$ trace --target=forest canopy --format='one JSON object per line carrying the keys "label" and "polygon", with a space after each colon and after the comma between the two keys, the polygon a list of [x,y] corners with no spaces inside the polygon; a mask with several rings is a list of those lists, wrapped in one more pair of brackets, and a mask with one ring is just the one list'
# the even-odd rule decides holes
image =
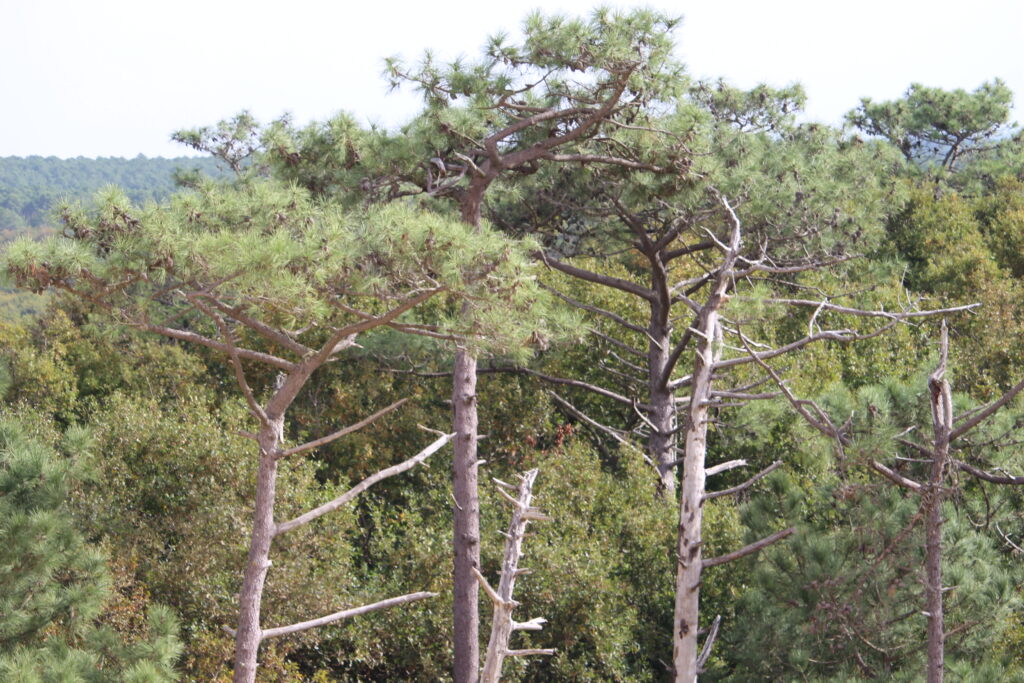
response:
{"label": "forest canopy", "polygon": [[674,55],[676,19],[651,11],[598,11],[583,19],[531,14],[521,41],[497,35],[471,60],[388,60],[389,81],[422,94],[423,109],[399,131],[362,126],[346,113],[300,126],[288,117],[263,123],[246,113],[174,136],[203,157],[175,159],[0,159],[0,236],[7,240],[0,262],[10,286],[47,297],[0,324],[0,587],[0,673],[30,680],[378,680],[531,681],[1024,680],[1024,413],[1018,396],[1024,391],[1024,136],[1010,120],[1011,93],[997,78],[967,92],[912,85],[888,103],[853,99],[843,128],[802,120],[803,90],[693,80]]}

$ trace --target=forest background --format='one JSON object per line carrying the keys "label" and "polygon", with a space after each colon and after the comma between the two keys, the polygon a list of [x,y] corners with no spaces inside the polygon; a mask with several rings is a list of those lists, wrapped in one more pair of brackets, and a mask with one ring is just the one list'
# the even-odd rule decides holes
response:
{"label": "forest background", "polygon": [[[0,667],[104,667],[140,681],[180,675],[194,681],[229,676],[232,642],[220,629],[233,623],[256,464],[245,457],[247,418],[230,363],[221,355],[128,330],[90,302],[50,295],[41,298],[4,290],[2,393],[5,486],[32,493],[3,500],[37,516],[5,514],[5,548],[29,576],[5,575],[11,586],[35,585],[0,624]],[[810,429],[764,375],[747,378],[764,388],[716,401],[708,462],[747,460],[749,471],[722,474],[714,486],[729,489],[780,459],[784,466],[736,495],[705,504],[704,554],[710,558],[792,525],[797,533],[771,548],[707,572],[701,614],[722,616],[722,633],[707,663],[706,680],[915,680],[923,669],[922,528],[910,524],[918,505],[871,466],[882,460],[912,478],[922,465],[901,441],[927,412],[927,377],[938,361],[938,321],[922,320],[856,343],[811,345],[774,366],[795,396],[813,398],[853,436],[842,451]],[[512,480],[517,472],[538,467],[537,502],[555,521],[537,526],[526,548],[533,573],[516,589],[523,613],[547,618],[545,630],[525,636],[531,647],[555,647],[554,656],[509,660],[505,680],[662,680],[670,666],[676,509],[656,494],[658,478],[642,457],[652,428],[636,408],[647,390],[622,346],[644,344],[643,329],[623,338],[597,309],[627,320],[641,312],[627,296],[542,268],[539,279],[582,305],[580,314],[550,338],[531,338],[529,358],[497,352],[483,362],[479,390],[486,479]],[[776,141],[821,134],[830,150],[870,149],[874,176],[839,180],[878,187],[861,235],[833,223],[830,240],[849,239],[856,255],[789,278],[767,278],[725,312],[777,346],[799,337],[821,311],[778,315],[779,300],[828,291],[830,302],[889,312],[980,303],[979,309],[951,316],[949,372],[961,411],[992,400],[1021,380],[1024,181],[1020,131],[1009,122],[1011,94],[996,80],[967,93],[912,88],[898,102],[861,104],[843,132],[796,122],[800,89],[737,91],[721,84],[679,81],[681,98],[716,126]],[[260,659],[265,680],[443,680],[450,675],[450,482],[447,468],[437,463],[373,487],[351,508],[318,522],[318,533],[290,538],[265,599],[275,623],[304,618],[327,603],[342,606],[420,588],[440,593],[433,600],[265,644]],[[52,209],[56,197],[85,197],[111,183],[126,189],[127,199],[102,189],[97,207],[126,207],[227,187],[283,184],[320,201],[348,201],[367,188],[347,173],[352,150],[368,155],[370,135],[343,117],[307,128],[240,118],[180,138],[213,154],[202,160],[0,159],[0,207],[4,240],[74,233],[75,210]],[[421,424],[442,428],[450,420],[450,349],[382,334],[316,375],[292,409],[285,431],[294,442],[351,424],[405,396],[411,402],[385,419],[286,468],[280,492],[284,508],[300,512],[422,445]],[[966,479],[953,482],[946,504],[947,667],[958,680],[1012,680],[1024,676],[1021,549],[1024,520],[1019,491]],[[577,177],[538,177],[536,187],[518,190],[546,211],[542,222],[522,228],[522,206],[495,198],[485,212],[495,225],[512,222],[548,260],[579,264],[646,287],[644,267],[627,252],[609,256],[607,217],[583,205]],[[1019,409],[1011,404],[959,457],[987,471],[1021,474]],[[482,488],[482,566],[492,575],[498,566],[506,514],[495,486]],[[739,214],[782,225],[794,217],[748,193],[766,167],[754,162],[736,195]],[[714,149],[724,167],[756,149]],[[275,376],[253,373],[256,392],[270,391]],[[587,389],[602,384],[626,402]],[[32,547],[38,538],[60,538],[59,544]],[[427,192],[425,209],[445,213]],[[427,155],[424,168],[447,173]]]}

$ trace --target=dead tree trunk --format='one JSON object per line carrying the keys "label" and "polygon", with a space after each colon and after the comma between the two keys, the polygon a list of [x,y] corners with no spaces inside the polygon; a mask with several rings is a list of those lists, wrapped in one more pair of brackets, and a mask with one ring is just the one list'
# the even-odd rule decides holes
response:
{"label": "dead tree trunk", "polygon": [[950,441],[953,425],[951,390],[945,375],[948,352],[948,335],[945,322],[942,327],[942,336],[939,366],[929,378],[929,384],[933,429],[932,462],[928,484],[923,489],[923,505],[925,509],[926,539],[926,566],[925,589],[928,630],[928,658],[927,677],[928,683],[942,683],[944,676],[944,650],[945,628],[943,607],[942,568],[942,503]]}
{"label": "dead tree trunk", "polygon": [[546,521],[550,519],[532,506],[532,488],[539,470],[533,469],[520,476],[520,483],[517,490],[505,483],[496,481],[499,487],[516,490],[515,498],[499,488],[499,492],[514,507],[506,541],[499,586],[496,592],[479,571],[474,569],[475,576],[492,601],[494,608],[491,632],[480,683],[499,683],[504,658],[508,656],[539,655],[549,655],[555,653],[555,649],[531,649],[509,650],[509,641],[513,632],[519,630],[541,630],[546,620],[542,618],[535,618],[525,622],[514,622],[512,612],[518,604],[512,597],[517,577],[530,571],[519,567],[519,560],[523,556],[522,547],[527,525],[530,521]]}
{"label": "dead tree trunk", "polygon": [[697,339],[690,395],[689,411],[684,445],[683,476],[680,491],[675,597],[673,658],[674,680],[678,683],[694,683],[698,675],[699,592],[703,567],[702,550],[702,520],[706,475],[705,466],[708,418],[716,356],[716,341],[720,344],[721,334],[719,314],[727,299],[727,290],[732,285],[733,271],[741,243],[741,224],[723,198],[723,203],[731,218],[732,234],[712,290],[693,327]]}

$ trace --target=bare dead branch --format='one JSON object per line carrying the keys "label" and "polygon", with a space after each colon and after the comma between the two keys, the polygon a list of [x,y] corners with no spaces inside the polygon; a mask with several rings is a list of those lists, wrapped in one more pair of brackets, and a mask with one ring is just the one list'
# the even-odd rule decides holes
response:
{"label": "bare dead branch", "polygon": [[626,344],[614,338],[604,334],[597,330],[592,328],[588,328],[588,331],[601,339],[608,342],[621,349],[635,356],[646,359],[646,354],[642,351]]}
{"label": "bare dead branch", "polygon": [[845,342],[860,341],[877,337],[891,329],[900,321],[891,319],[887,324],[868,333],[861,333],[851,330],[829,330],[808,336],[772,350],[760,352],[752,352],[745,356],[720,361],[715,364],[715,369],[723,369],[761,360],[765,360],[790,353],[814,342],[826,340]]}
{"label": "bare dead branch", "polygon": [[739,493],[749,488],[758,481],[777,469],[782,466],[782,461],[778,460],[743,483],[733,487],[719,491],[707,492],[702,496],[702,501],[705,501],[725,496]]}
{"label": "bare dead branch", "polygon": [[[227,345],[190,331],[176,329],[148,323],[139,323],[132,326],[144,330],[182,341],[199,344],[225,353],[229,352]],[[296,368],[297,364],[278,357],[274,355],[237,347],[236,352],[240,358],[261,362],[288,372]]]}
{"label": "bare dead branch", "polygon": [[655,301],[655,293],[650,289],[620,278],[598,273],[574,266],[557,259],[549,259],[542,253],[538,255],[545,265],[570,275],[574,277],[629,293],[648,301]]}
{"label": "bare dead branch", "polygon": [[381,417],[390,413],[400,407],[410,399],[404,398],[396,402],[360,421],[319,439],[285,450],[279,453],[277,457],[281,458],[293,455],[325,445],[360,429],[372,423]]}
{"label": "bare dead branch", "polygon": [[961,461],[953,460],[958,469],[966,472],[979,479],[992,483],[1010,485],[1024,485],[1024,476],[998,475],[992,474]]}
{"label": "bare dead branch", "polygon": [[274,536],[280,535],[316,519],[343,506],[374,484],[384,479],[404,472],[422,463],[429,457],[438,451],[454,437],[456,433],[449,433],[439,438],[427,447],[414,456],[405,461],[375,473],[333,500],[310,511],[292,520],[275,525]]}
{"label": "bare dead branch", "polygon": [[649,465],[655,465],[652,459],[645,453],[641,449],[637,449],[617,431],[600,423],[586,415],[568,401],[553,391],[548,390],[548,393],[566,412],[594,428],[608,435],[622,445],[638,450]]}
{"label": "bare dead branch", "polygon": [[237,383],[247,403],[250,413],[263,424],[269,424],[268,415],[256,399],[248,382],[230,329],[227,325],[222,316],[200,301],[198,296],[186,294],[186,297],[192,305],[210,317],[214,322],[224,340],[233,369]]}
{"label": "bare dead branch", "polygon": [[722,472],[739,467],[743,467],[747,465],[747,461],[743,459],[738,459],[725,462],[705,469],[705,476],[709,477]]}
{"label": "bare dead branch", "polygon": [[971,418],[955,429],[949,434],[950,442],[954,441],[975,427],[1011,401],[1024,389],[1024,379],[999,398],[989,404],[978,412]]}
{"label": "bare dead branch", "polygon": [[266,324],[248,315],[238,306],[232,307],[225,304],[209,293],[201,292],[196,295],[208,300],[210,305],[266,339],[275,343],[297,354],[300,358],[312,352],[311,348],[297,341],[289,335]]}
{"label": "bare dead branch", "polygon": [[710,631],[706,638],[700,654],[697,660],[697,667],[699,672],[703,672],[705,666],[711,654],[713,645],[718,635],[721,621],[721,615],[716,615],[710,628]]}
{"label": "bare dead branch", "polygon": [[578,301],[547,285],[540,283],[540,287],[552,293],[564,301],[575,307],[607,318],[626,328],[641,334],[646,334],[646,329],[641,326],[631,323],[620,316],[610,311]]}
{"label": "bare dead branch", "polygon": [[795,527],[789,527],[731,553],[713,558],[707,558],[703,560],[703,567],[706,568],[717,566],[723,564],[742,558],[759,551],[764,548],[795,533]]}
{"label": "bare dead branch", "polygon": [[552,376],[533,370],[526,368],[517,368],[509,371],[518,372],[534,376],[551,383],[572,386],[584,389],[626,405],[633,405],[633,400],[602,387],[578,380],[571,379]]}
{"label": "bare dead branch", "polygon": [[286,626],[261,630],[261,640],[288,635],[307,630],[339,621],[395,606],[434,597],[439,594],[430,592],[416,592],[341,611],[315,619]]}
{"label": "bare dead branch", "polygon": [[782,298],[774,298],[758,299],[747,297],[737,297],[738,300],[758,301],[764,303],[780,304],[794,306],[811,307],[859,317],[884,318],[892,320],[903,320],[928,317],[970,311],[978,307],[979,303],[939,309],[932,309],[921,311],[907,311],[893,312],[881,310],[873,310],[842,306],[821,300],[813,300]]}
{"label": "bare dead branch", "polygon": [[873,469],[901,487],[918,492],[922,490],[923,486],[919,483],[903,476],[879,462],[871,460],[868,465]]}

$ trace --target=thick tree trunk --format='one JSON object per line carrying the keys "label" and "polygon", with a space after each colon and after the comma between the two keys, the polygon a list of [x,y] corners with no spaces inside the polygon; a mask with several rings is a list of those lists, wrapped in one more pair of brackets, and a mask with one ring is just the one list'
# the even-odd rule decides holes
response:
{"label": "thick tree trunk", "polygon": [[[455,434],[453,445],[453,494],[455,498],[453,533],[454,568],[453,579],[453,628],[454,650],[453,675],[455,683],[476,683],[479,675],[479,625],[478,584],[474,573],[480,567],[479,528],[479,502],[477,465],[478,419],[476,388],[477,374],[476,358],[464,349],[458,349],[453,368],[453,417],[452,430]],[[497,173],[493,172],[482,176],[475,176],[460,201],[461,220],[476,229],[480,227],[483,196]],[[469,310],[464,304],[463,315]]]}
{"label": "thick tree trunk", "polygon": [[254,683],[256,676],[258,651],[262,635],[260,616],[262,596],[267,573],[270,567],[269,555],[274,534],[274,507],[277,466],[275,455],[279,447],[282,431],[283,417],[262,426],[258,438],[260,457],[257,474],[255,505],[252,534],[240,597],[239,621],[236,636],[234,683]]}
{"label": "thick tree trunk", "polygon": [[479,630],[478,585],[474,570],[479,570],[479,508],[477,462],[477,435],[478,423],[476,389],[476,358],[461,348],[456,355],[453,377],[453,428],[454,436],[453,479],[453,493],[455,498],[453,547],[454,553],[454,600],[453,604],[454,676],[455,683],[474,683],[478,680],[479,657]]}

